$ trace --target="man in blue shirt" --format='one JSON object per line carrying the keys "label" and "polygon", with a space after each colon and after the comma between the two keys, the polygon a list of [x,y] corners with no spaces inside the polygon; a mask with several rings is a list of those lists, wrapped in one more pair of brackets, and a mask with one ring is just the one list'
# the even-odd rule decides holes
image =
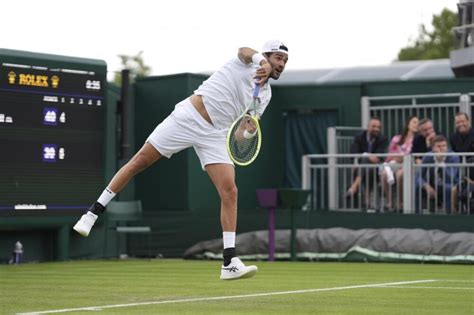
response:
{"label": "man in blue shirt", "polygon": [[442,153],[453,152],[448,149],[448,143],[446,138],[441,135],[436,135],[431,142],[432,153],[423,157],[420,168],[416,180],[416,212],[420,214],[421,206],[421,202],[420,197],[426,199],[428,207],[433,211],[432,207],[437,208],[440,206],[444,208],[446,213],[451,213],[451,192],[453,187],[459,183],[459,166],[451,166],[448,164],[455,164],[459,163],[459,156],[443,155]]}

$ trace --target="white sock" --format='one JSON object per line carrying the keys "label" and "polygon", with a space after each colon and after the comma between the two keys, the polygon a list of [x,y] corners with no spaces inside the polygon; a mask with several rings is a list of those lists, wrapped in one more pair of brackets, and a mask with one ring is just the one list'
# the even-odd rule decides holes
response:
{"label": "white sock", "polygon": [[223,232],[223,239],[224,249],[229,248],[235,248],[235,244],[236,232]]}
{"label": "white sock", "polygon": [[98,202],[104,207],[115,197],[116,193],[112,192],[109,188],[106,188],[102,193],[97,201]]}

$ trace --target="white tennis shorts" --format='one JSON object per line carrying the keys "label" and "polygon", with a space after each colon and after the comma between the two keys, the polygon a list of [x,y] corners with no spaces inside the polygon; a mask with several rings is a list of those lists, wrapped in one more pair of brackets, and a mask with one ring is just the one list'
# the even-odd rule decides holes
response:
{"label": "white tennis shorts", "polygon": [[203,170],[206,165],[217,163],[233,164],[228,154],[226,144],[227,129],[218,129],[206,121],[193,106],[188,98],[177,104],[174,110],[164,121],[159,124],[149,136],[146,141],[151,144],[164,156],[169,158],[174,154],[179,152],[189,147],[193,147],[200,161]]}

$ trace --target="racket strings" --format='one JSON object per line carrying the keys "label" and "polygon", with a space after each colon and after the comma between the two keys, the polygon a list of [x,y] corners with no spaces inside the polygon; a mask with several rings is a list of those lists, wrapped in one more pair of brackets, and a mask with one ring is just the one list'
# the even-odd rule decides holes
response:
{"label": "racket strings", "polygon": [[229,147],[230,153],[237,162],[242,163],[246,163],[252,160],[258,150],[258,146],[259,138],[258,130],[251,138],[247,138],[243,136],[243,131],[240,126],[243,119],[248,119],[244,117],[234,124],[234,125],[230,132]]}

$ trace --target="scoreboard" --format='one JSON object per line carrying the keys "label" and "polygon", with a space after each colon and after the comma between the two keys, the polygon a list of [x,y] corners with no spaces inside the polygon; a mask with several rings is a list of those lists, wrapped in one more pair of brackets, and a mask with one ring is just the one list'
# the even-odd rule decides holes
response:
{"label": "scoreboard", "polygon": [[85,210],[94,201],[103,189],[104,182],[105,146],[106,65],[96,62],[91,64],[85,59],[62,57],[55,60],[54,55],[46,55],[29,53],[28,58],[16,57],[9,51],[0,49],[0,213],[30,212],[55,213],[71,210]]}

